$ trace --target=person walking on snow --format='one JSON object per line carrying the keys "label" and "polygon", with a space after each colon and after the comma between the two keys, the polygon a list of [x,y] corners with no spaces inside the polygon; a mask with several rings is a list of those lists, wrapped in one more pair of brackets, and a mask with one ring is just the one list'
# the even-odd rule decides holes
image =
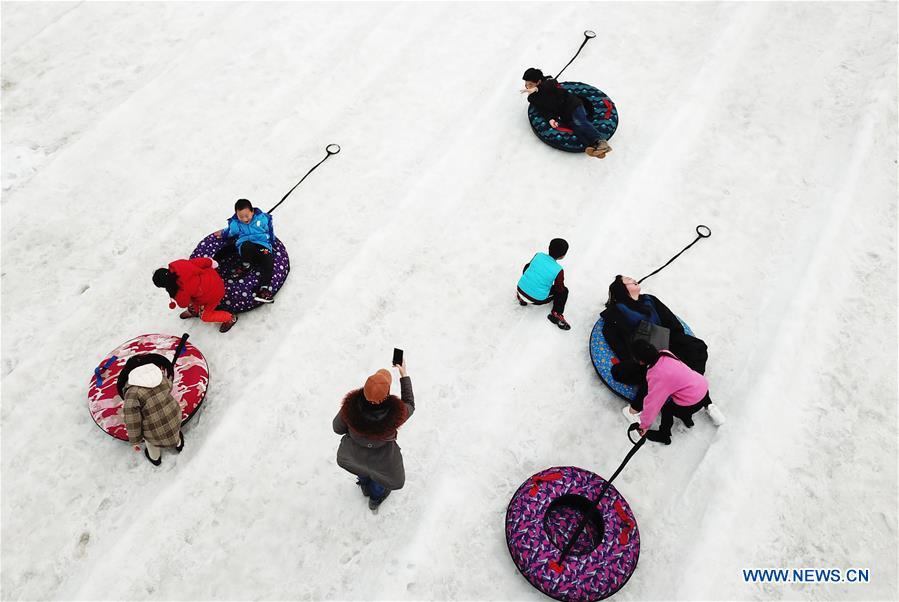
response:
{"label": "person walking on snow", "polygon": [[[706,409],[716,426],[723,424],[725,420],[723,413],[710,399],[708,382],[705,377],[687,366],[668,350],[658,350],[645,340],[638,340],[633,343],[634,356],[640,364],[647,367],[647,383],[648,387],[639,421],[639,432],[650,440],[668,445],[671,441],[671,431],[674,417],[678,417],[686,427],[691,428],[694,424],[691,416],[702,409]],[[661,413],[661,422],[658,430],[648,430],[659,413]]]}
{"label": "person walking on snow", "polygon": [[411,378],[407,375],[405,362],[396,367],[400,376],[401,398],[389,394],[392,381],[390,372],[384,369],[379,370],[367,379],[363,388],[351,391],[343,399],[341,407],[332,424],[334,432],[342,436],[336,458],[339,466],[358,477],[357,482],[365,496],[369,498],[369,508],[374,512],[392,491],[404,487],[405,473],[401,450],[396,441],[399,428],[410,418],[415,409]]}
{"label": "person walking on snow", "polygon": [[541,70],[533,67],[527,69],[522,76],[526,86],[521,92],[528,95],[527,99],[548,122],[554,129],[569,125],[575,136],[586,146],[585,153],[602,160],[612,150],[606,139],[593,125],[589,118],[582,99],[566,90],[552,77],[544,75]]}
{"label": "person walking on snow", "polygon": [[183,448],[184,440],[181,430],[182,410],[177,400],[172,396],[173,378],[173,367],[170,361],[159,354],[143,354],[130,357],[120,374],[117,384],[118,391],[123,400],[123,416],[130,443],[136,452],[141,452],[141,441],[145,442],[144,456],[155,466],[161,465],[161,448],[171,447],[180,453]]}
{"label": "person walking on snow", "polygon": [[240,276],[251,263],[260,270],[259,286],[254,293],[254,299],[264,303],[272,303],[274,295],[271,289],[271,283],[274,270],[274,257],[273,248],[274,240],[273,225],[271,215],[253,207],[248,199],[239,199],[235,204],[235,213],[229,220],[226,228],[215,233],[216,237],[234,239],[233,243],[225,246],[212,257],[220,262],[226,255],[236,252],[243,263],[243,267],[239,267],[236,275]]}
{"label": "person walking on snow", "polygon": [[536,253],[530,262],[525,265],[517,286],[517,298],[522,307],[529,304],[542,305],[552,302],[553,306],[551,313],[547,316],[549,320],[563,330],[570,330],[570,325],[565,319],[563,314],[569,293],[568,289],[564,284],[564,271],[558,262],[566,256],[569,246],[566,240],[559,238],[554,238],[549,245],[548,254],[540,252]]}
{"label": "person walking on snow", "polygon": [[219,265],[216,261],[207,257],[177,260],[169,264],[167,268],[158,268],[153,275],[153,283],[159,288],[165,288],[171,299],[169,306],[172,310],[177,306],[187,309],[179,315],[183,319],[199,317],[205,322],[221,323],[220,332],[228,332],[237,321],[237,315],[216,308],[225,296],[224,282],[215,269]]}

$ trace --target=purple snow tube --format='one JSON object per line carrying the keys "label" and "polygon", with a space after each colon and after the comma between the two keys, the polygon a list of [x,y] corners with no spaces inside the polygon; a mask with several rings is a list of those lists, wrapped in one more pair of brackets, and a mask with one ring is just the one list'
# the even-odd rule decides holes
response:
{"label": "purple snow tube", "polygon": [[[225,288],[225,296],[219,307],[227,311],[238,313],[250,310],[262,304],[254,299],[254,293],[257,287],[260,274],[256,267],[251,267],[243,276],[235,276],[234,272],[240,264],[239,256],[236,251],[227,255],[219,261],[218,272],[224,280]],[[284,283],[290,270],[289,258],[286,249],[280,240],[276,238],[273,246],[274,256],[274,269],[271,286],[272,293],[277,293]],[[193,251],[189,258],[202,257],[212,257],[227,245],[233,245],[234,239],[217,238],[213,233],[202,240]]]}
{"label": "purple snow tube", "polygon": [[[520,486],[509,503],[506,516],[506,537],[509,551],[517,568],[532,585],[545,594],[558,600],[577,602],[601,600],[614,594],[626,584],[637,566],[640,543],[636,520],[628,504],[614,486],[610,486],[597,507],[593,503],[606,481],[592,472],[575,467],[554,467],[537,473]],[[587,522],[567,556],[559,562],[561,552],[586,514]]]}

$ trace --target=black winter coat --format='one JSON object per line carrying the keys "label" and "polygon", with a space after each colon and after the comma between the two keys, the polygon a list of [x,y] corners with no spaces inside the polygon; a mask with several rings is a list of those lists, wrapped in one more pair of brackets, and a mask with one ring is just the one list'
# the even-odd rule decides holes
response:
{"label": "black winter coat", "polygon": [[553,119],[564,122],[570,123],[572,114],[579,106],[585,106],[581,98],[565,90],[555,79],[547,78],[538,85],[538,91],[528,95],[527,99],[547,121]]}
{"label": "black winter coat", "polygon": [[[685,333],[683,326],[672,311],[657,298],[651,295],[645,295],[651,299],[660,319],[662,327],[670,329],[669,350],[692,369],[703,375],[708,357],[707,346],[702,340]],[[603,330],[603,336],[617,357],[623,361],[632,360],[629,344],[635,332],[635,328],[631,327],[623,317],[615,305],[607,308],[600,314],[604,321]]]}

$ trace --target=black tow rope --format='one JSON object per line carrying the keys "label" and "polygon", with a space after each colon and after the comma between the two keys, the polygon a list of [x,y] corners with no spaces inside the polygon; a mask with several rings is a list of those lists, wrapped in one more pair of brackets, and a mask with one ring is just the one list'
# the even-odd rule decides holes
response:
{"label": "black tow rope", "polygon": [[184,351],[189,334],[189,333],[184,332],[176,348],[172,361],[172,366],[174,371],[174,366],[177,360]]}
{"label": "black tow rope", "polygon": [[[604,485],[596,498],[592,503],[591,510],[598,507],[602,499],[614,481],[635,454],[644,444],[646,439],[643,435],[635,442],[631,436],[632,432],[638,431],[640,425],[636,424],[631,424],[627,432],[629,440],[634,444],[610,479]],[[550,561],[549,565],[551,569],[557,572],[562,572],[562,563],[568,555],[583,531],[590,517],[590,512],[585,512],[583,517],[580,521],[573,534],[565,546],[561,551],[558,561]]]}
{"label": "black tow rope", "polygon": [[299,182],[290,189],[275,206],[271,208],[268,212],[270,214],[287,199],[287,198],[313,171],[331,156],[340,152],[340,146],[336,144],[329,144],[326,148],[326,156],[309,170],[299,181]]}
{"label": "black tow rope", "polygon": [[695,239],[683,249],[674,256],[667,262],[659,268],[647,275],[637,281],[638,283],[642,283],[646,279],[658,273],[674,261],[684,252],[695,244],[701,239],[707,238],[711,236],[711,229],[704,225],[698,225],[695,230],[697,235]]}
{"label": "black tow rope", "polygon": [[562,73],[577,57],[581,51],[588,41],[596,36],[595,32],[587,29],[584,33],[584,40],[575,54],[572,58],[558,73],[555,78],[558,82]]}

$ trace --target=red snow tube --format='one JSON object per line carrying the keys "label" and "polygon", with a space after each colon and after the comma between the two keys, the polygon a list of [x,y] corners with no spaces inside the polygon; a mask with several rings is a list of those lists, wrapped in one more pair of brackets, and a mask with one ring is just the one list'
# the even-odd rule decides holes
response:
{"label": "red snow tube", "polygon": [[[88,394],[89,409],[96,424],[108,434],[123,441],[129,441],[122,413],[124,401],[117,392],[117,382],[119,374],[131,356],[147,354],[159,354],[171,360],[181,340],[178,336],[159,334],[145,334],[125,342],[105,356],[91,375]],[[175,376],[172,394],[182,407],[182,424],[186,423],[196,412],[204,400],[209,380],[208,366],[202,353],[190,343],[186,343],[184,349],[176,360],[174,370]]]}

